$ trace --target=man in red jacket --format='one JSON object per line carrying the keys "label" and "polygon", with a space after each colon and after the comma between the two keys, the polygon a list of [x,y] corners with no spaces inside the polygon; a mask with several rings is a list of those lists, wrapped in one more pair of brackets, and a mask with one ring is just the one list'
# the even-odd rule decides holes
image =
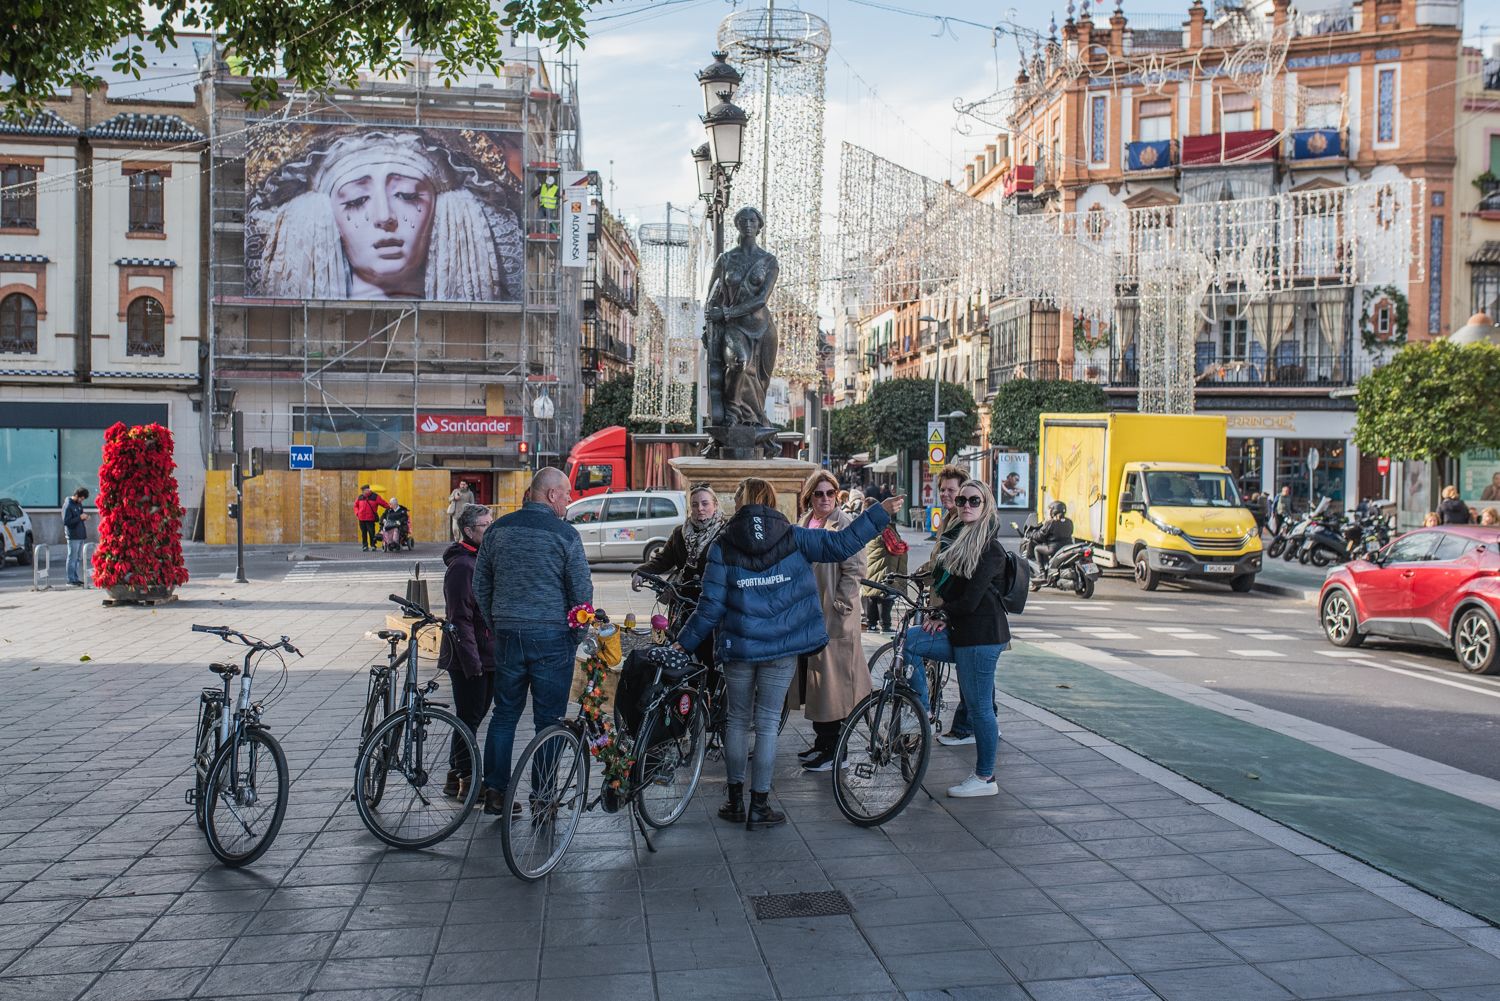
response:
{"label": "man in red jacket", "polygon": [[389,505],[379,494],[372,491],[369,484],[362,484],[360,493],[354,502],[354,512],[360,526],[362,552],[378,548],[375,528],[381,509],[388,509]]}

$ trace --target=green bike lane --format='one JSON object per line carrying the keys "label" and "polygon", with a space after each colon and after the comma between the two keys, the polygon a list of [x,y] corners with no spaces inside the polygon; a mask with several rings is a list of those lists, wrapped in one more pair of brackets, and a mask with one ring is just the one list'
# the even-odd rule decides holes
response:
{"label": "green bike lane", "polygon": [[1120,745],[1224,797],[1491,922],[1500,924],[1500,863],[1495,850],[1500,830],[1500,811],[1359,762],[1292,737],[1182,700],[1025,642],[1015,642],[1011,655],[1002,658],[997,684],[1001,691],[1048,711]]}

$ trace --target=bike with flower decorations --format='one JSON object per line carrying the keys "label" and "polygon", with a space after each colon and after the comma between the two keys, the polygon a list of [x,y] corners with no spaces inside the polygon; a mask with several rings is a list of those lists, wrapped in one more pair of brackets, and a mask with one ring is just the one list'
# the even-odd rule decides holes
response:
{"label": "bike with flower decorations", "polygon": [[[645,654],[651,678],[633,726],[621,714],[606,712],[608,672],[622,661],[624,633],[603,613],[583,604],[569,611],[569,626],[589,629],[576,655],[583,680],[577,717],[550,725],[537,733],[513,766],[502,813],[502,845],[507,865],[516,876],[529,882],[543,878],[560,864],[578,830],[584,814],[598,807],[609,813],[628,810],[649,851],[655,852],[646,826],[661,829],[677,821],[686,811],[701,777],[706,750],[707,706],[699,691],[705,667],[663,643],[653,643]],[[595,763],[598,767],[598,791],[590,797]]]}

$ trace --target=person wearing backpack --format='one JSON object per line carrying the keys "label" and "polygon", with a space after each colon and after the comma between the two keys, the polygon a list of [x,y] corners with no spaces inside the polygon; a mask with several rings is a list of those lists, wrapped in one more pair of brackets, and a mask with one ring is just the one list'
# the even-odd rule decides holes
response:
{"label": "person wearing backpack", "polygon": [[954,500],[961,527],[956,539],[940,553],[933,564],[934,584],[930,603],[939,610],[921,626],[908,629],[904,655],[909,668],[911,686],[925,710],[929,705],[923,659],[932,659],[954,663],[974,734],[976,761],[974,772],[960,783],[947,789],[949,797],[967,798],[997,795],[994,773],[999,734],[994,705],[994,680],[998,659],[1010,641],[1007,617],[996,587],[997,577],[1003,589],[1008,558],[997,538],[1000,523],[992,494],[981,481],[966,480]]}

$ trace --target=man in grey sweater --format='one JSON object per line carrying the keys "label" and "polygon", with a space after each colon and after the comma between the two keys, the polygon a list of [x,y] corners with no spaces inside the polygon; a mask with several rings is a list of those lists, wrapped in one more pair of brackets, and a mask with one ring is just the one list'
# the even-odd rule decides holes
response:
{"label": "man in grey sweater", "polygon": [[578,532],[562,518],[570,498],[569,482],[560,470],[545,466],[534,476],[522,508],[495,521],[485,533],[475,563],[473,591],[478,608],[493,632],[495,653],[494,710],[486,736],[484,755],[484,813],[501,815],[510,774],[515,732],[530,691],[534,724],[538,731],[566,715],[576,646],[584,635],[567,627],[567,612],[577,604],[592,603],[593,591],[589,567]]}

